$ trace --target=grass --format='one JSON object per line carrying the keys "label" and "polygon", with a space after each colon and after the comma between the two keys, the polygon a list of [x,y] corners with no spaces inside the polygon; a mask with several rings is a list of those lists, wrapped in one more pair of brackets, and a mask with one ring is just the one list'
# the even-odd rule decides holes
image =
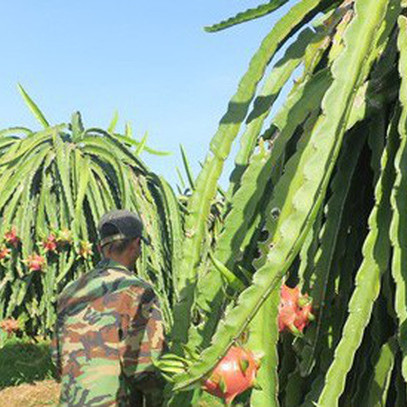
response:
{"label": "grass", "polygon": [[51,379],[55,377],[55,369],[51,359],[49,347],[49,342],[43,341],[34,344],[32,340],[26,339],[13,338],[6,341],[0,349],[0,389],[11,386],[15,386],[24,383],[32,383],[47,379]]}

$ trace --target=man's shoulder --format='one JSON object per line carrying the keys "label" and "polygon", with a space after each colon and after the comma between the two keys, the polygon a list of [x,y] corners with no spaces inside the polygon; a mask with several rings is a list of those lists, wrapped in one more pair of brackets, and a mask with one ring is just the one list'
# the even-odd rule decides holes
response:
{"label": "man's shoulder", "polygon": [[138,290],[149,291],[153,291],[152,285],[143,279],[132,272],[131,271],[113,267],[108,267],[99,273],[101,280],[105,283],[112,281],[116,282],[115,288],[118,292],[122,289],[128,288]]}
{"label": "man's shoulder", "polygon": [[126,291],[142,292],[146,292],[146,297],[155,296],[153,288],[148,282],[132,273],[127,269],[116,265],[112,263],[102,261],[97,264],[95,268],[82,275],[77,279],[69,283],[58,297],[60,304],[74,297],[80,298],[87,297],[89,299],[96,294],[98,297],[110,293],[118,293]]}
{"label": "man's shoulder", "polygon": [[105,262],[101,261],[98,265],[100,272],[99,274],[103,277],[104,281],[108,281],[110,279],[120,279],[121,283],[125,285],[129,284],[133,287],[138,287],[143,289],[147,291],[153,291],[152,285],[142,278],[136,275],[136,274],[125,267],[115,262]]}

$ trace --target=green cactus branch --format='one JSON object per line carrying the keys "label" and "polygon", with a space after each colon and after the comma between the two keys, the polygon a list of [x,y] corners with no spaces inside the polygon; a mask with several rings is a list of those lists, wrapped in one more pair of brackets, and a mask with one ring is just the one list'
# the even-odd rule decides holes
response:
{"label": "green cactus branch", "polygon": [[247,113],[250,104],[254,96],[258,83],[263,76],[266,68],[272,57],[288,36],[297,30],[300,23],[310,16],[316,14],[316,8],[322,0],[304,0],[292,8],[275,26],[263,41],[260,48],[251,60],[249,69],[240,82],[238,90],[229,104],[227,112],[222,119],[218,130],[210,144],[210,152],[205,161],[204,166],[196,181],[196,188],[189,202],[188,209],[189,213],[185,220],[185,227],[186,239],[183,252],[183,259],[178,272],[182,287],[179,300],[175,308],[175,321],[171,336],[175,344],[186,342],[188,329],[190,322],[190,313],[194,298],[197,277],[196,271],[201,259],[201,250],[206,230],[206,224],[210,209],[210,204],[217,191],[217,183],[222,171],[224,161],[229,154],[231,146]]}
{"label": "green cactus branch", "polygon": [[[220,324],[211,346],[203,352],[201,360],[189,369],[187,373],[177,377],[176,389],[184,388],[196,382],[212,368],[250,321],[286,271],[298,251],[319,207],[340,148],[343,135],[349,117],[350,107],[356,94],[355,90],[364,80],[363,73],[367,57],[373,45],[372,39],[386,9],[385,2],[375,3],[370,0],[357,10],[356,16],[349,26],[344,39],[346,46],[332,66],[334,82],[326,94],[322,103],[323,115],[318,122],[302,155],[296,175],[291,182],[289,194],[278,219],[276,231],[271,244],[272,248],[267,256],[267,263],[258,270],[254,277],[253,285],[247,289],[240,295],[237,306],[229,312],[224,321]],[[369,35],[363,39],[359,38],[358,33],[362,30]],[[321,173],[321,163],[326,163],[325,171]],[[357,44],[353,39],[358,38]]]}
{"label": "green cactus branch", "polygon": [[289,1],[287,0],[271,0],[269,3],[263,4],[255,8],[249,9],[243,12],[238,13],[237,15],[219,23],[204,28],[208,32],[216,32],[233,26],[239,24],[258,18],[262,17],[273,12]]}
{"label": "green cactus branch", "polygon": [[407,40],[407,17],[401,16],[398,23],[399,27],[398,47],[400,54],[399,70],[402,80],[399,97],[402,108],[398,129],[400,137],[401,144],[395,160],[395,166],[397,175],[392,194],[391,205],[392,203],[393,217],[391,227],[391,239],[393,248],[392,269],[393,277],[396,283],[396,288],[395,307],[397,314],[399,325],[399,341],[403,356],[402,369],[404,379],[407,380],[407,348],[406,344],[407,332],[406,322],[407,320],[407,314],[405,306],[406,302],[406,289],[407,285],[406,266],[406,258],[405,253],[407,245],[407,237],[405,231],[406,219],[405,208],[406,202],[405,197],[407,162],[407,61],[407,54],[405,45]]}
{"label": "green cactus branch", "polygon": [[[335,351],[334,359],[326,375],[324,388],[317,403],[322,406],[336,406],[343,390],[346,377],[353,361],[354,355],[361,341],[364,330],[369,321],[374,302],[377,298],[380,288],[380,279],[387,267],[390,254],[390,241],[389,237],[390,217],[390,194],[394,176],[393,161],[397,146],[395,126],[394,122],[389,131],[388,145],[382,156],[382,172],[377,184],[375,192],[375,205],[369,218],[369,227],[370,231],[365,241],[363,248],[364,259],[357,273],[354,292],[349,303],[349,315],[342,332],[342,337]],[[394,120],[398,119],[398,115]]]}

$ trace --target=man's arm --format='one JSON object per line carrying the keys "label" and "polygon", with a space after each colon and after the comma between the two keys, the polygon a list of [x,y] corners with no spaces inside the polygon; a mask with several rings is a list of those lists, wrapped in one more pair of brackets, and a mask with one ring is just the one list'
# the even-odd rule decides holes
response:
{"label": "man's arm", "polygon": [[131,322],[126,340],[126,350],[124,356],[124,368],[126,376],[131,379],[135,386],[145,393],[159,389],[163,389],[165,383],[160,374],[153,364],[153,359],[158,358],[162,353],[165,347],[164,330],[163,322],[158,299],[151,287],[144,290],[139,299],[139,307]]}
{"label": "man's arm", "polygon": [[57,321],[56,321],[53,334],[50,349],[51,347],[51,357],[54,364],[56,368],[56,372],[57,380],[59,381],[61,377],[62,371],[62,363],[60,355],[60,326],[59,319],[57,316]]}

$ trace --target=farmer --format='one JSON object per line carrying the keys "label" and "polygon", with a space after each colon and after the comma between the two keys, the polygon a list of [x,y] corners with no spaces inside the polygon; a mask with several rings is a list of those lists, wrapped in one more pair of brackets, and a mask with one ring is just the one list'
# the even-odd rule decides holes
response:
{"label": "farmer", "polygon": [[60,406],[90,407],[127,406],[160,406],[163,386],[162,379],[152,363],[152,358],[160,355],[164,346],[163,324],[157,298],[151,286],[133,273],[135,262],[140,255],[142,243],[149,243],[143,236],[143,225],[137,214],[124,210],[115,210],[103,215],[98,227],[100,238],[99,248],[103,258],[95,269],[85,274],[67,286],[59,297],[57,307],[57,321],[53,344],[53,355],[61,382]]}

